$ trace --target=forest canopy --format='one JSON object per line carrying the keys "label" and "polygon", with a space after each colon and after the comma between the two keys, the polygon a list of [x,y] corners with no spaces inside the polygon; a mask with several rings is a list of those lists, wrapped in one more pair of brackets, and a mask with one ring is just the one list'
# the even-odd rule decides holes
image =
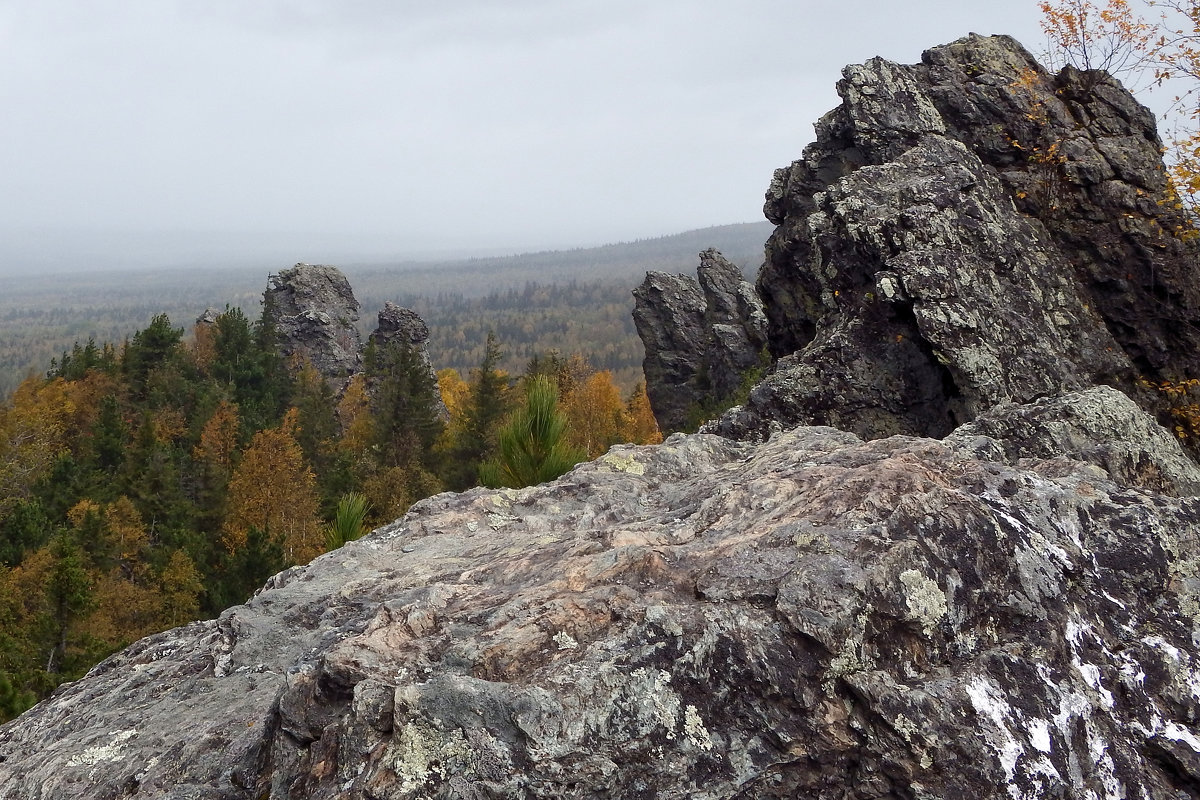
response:
{"label": "forest canopy", "polygon": [[[243,601],[269,576],[291,564],[300,564],[402,514],[412,503],[445,489],[464,490],[491,476],[494,485],[518,486],[552,477],[620,442],[654,442],[660,439],[642,387],[622,391],[610,370],[598,369],[583,355],[548,351],[531,356],[520,372],[503,370],[503,340],[490,331],[475,331],[482,341],[461,340],[464,351],[479,354],[476,366],[462,372],[446,367],[435,378],[418,354],[404,343],[367,348],[364,370],[343,387],[331,387],[306,361],[282,359],[270,324],[232,307],[189,332],[160,313],[123,343],[77,343],[52,361],[46,374],[27,377],[0,407],[0,720],[13,716],[66,680],[77,678],[101,658],[149,633],[206,616]],[[532,416],[554,433],[553,460],[511,445]]]}

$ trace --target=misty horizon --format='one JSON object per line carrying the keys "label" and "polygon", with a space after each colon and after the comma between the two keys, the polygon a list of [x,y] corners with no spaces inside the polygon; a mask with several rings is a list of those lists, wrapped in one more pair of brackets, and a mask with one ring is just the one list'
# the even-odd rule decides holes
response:
{"label": "misty horizon", "polygon": [[453,6],[370,0],[341,4],[121,1],[48,1],[0,5],[0,175],[0,268],[5,274],[141,266],[414,258],[523,252],[649,238],[705,226],[758,220],[772,172],[801,156],[815,121],[839,102],[834,88],[843,66],[880,56],[904,63],[918,62],[924,49],[974,33],[1011,33],[1035,51],[1041,39],[1036,0],[1001,4],[971,0],[949,5],[922,0],[899,5],[853,0],[833,5],[757,0],[736,4],[666,0],[609,2],[521,0],[495,6],[473,0]]}
{"label": "misty horizon", "polygon": [[124,231],[46,230],[0,232],[0,275],[11,277],[59,274],[211,268],[277,270],[301,263],[365,266],[414,266],[479,259],[506,258],[596,248],[683,235],[712,228],[760,224],[767,225],[766,220],[747,221],[593,241],[550,240],[527,243],[481,243],[473,247],[466,244],[426,242],[424,247],[386,237],[343,234],[290,234],[279,232]]}

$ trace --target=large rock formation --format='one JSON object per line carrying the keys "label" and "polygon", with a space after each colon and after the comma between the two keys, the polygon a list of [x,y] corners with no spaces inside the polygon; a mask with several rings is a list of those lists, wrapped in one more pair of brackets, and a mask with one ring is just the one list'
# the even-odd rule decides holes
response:
{"label": "large rock formation", "polygon": [[1139,395],[1137,379],[1173,380],[1200,375],[1200,275],[1195,244],[1173,235],[1182,221],[1167,196],[1154,117],[1109,76],[1068,70],[1052,77],[1010,37],[971,37],[925,52],[922,64],[906,67],[879,59],[846,68],[838,89],[844,103],[817,123],[817,139],[797,162],[775,173],[764,211],[776,225],[757,284],[769,321],[768,341],[778,367],[717,430],[734,435],[766,434],[774,425],[829,424],[869,437],[906,433],[940,436],[1001,402],[1025,402],[1045,395],[1097,384],[1116,385],[1153,410],[1156,397]]}
{"label": "large rock formation", "polygon": [[251,601],[219,617],[145,639],[0,730],[0,799],[19,800],[138,797],[211,798],[755,797],[894,798],[1194,797],[1200,790],[1200,660],[1195,656],[1200,616],[1200,512],[1197,470],[1130,400],[1103,387],[1034,406],[1002,408],[941,442],[904,436],[869,442],[830,428],[800,427],[756,446],[709,435],[676,436],[660,447],[620,448],[551,484],[519,491],[474,491],[430,498],[391,526],[275,578]]}
{"label": "large rock formation", "polygon": [[[1011,40],[971,38],[930,52],[917,68],[876,61],[846,70],[843,107],[825,118],[804,160],[777,175],[767,207],[778,225],[761,278],[778,369],[725,424],[744,432],[775,431],[765,443],[680,434],[658,447],[619,448],[552,483],[527,489],[437,495],[366,538],[275,577],[244,607],[136,643],[0,730],[0,800],[149,797],[207,800],[310,798],[810,798],[825,799],[1200,798],[1200,469],[1133,399],[1099,382],[1192,373],[1191,302],[1182,242],[1154,234],[1173,220],[1152,201],[1163,186],[1135,165],[1155,143],[1145,114],[1108,80],[1072,73],[1051,80]],[[647,291],[677,292],[699,342],[746,310],[715,288],[708,299],[695,283],[657,278]],[[1025,153],[1058,130],[1068,159],[1043,176]],[[814,420],[835,422],[853,430],[782,426]]]}
{"label": "large rock formation", "polygon": [[634,290],[634,321],[645,348],[644,369],[649,400],[661,428],[669,432],[697,424],[700,411],[737,393],[748,372],[758,367],[766,345],[767,320],[753,286],[743,278],[740,270],[713,248],[700,253],[699,281],[686,276],[650,271],[641,285]]}
{"label": "large rock formation", "polygon": [[270,277],[264,296],[265,313],[275,326],[281,352],[288,359],[297,356],[308,360],[331,387],[340,389],[348,377],[361,370],[361,339],[355,324],[359,318],[359,305],[346,278],[335,266],[300,264]]}

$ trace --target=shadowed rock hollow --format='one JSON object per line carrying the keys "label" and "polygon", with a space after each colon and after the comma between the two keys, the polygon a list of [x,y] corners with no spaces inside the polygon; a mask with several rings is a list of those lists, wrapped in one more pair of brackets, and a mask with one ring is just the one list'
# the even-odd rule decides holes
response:
{"label": "shadowed rock hollow", "polygon": [[[1157,317],[1143,330],[1126,329],[1155,289],[1135,282],[1104,309],[1086,274],[1116,276],[1117,256],[1069,251],[1070,239],[1116,230],[1134,276],[1183,245],[1151,246],[1147,220],[1160,212],[1131,197],[1142,222],[1066,219],[1056,228],[1012,201],[1028,168],[1001,164],[1003,134],[966,136],[972,114],[1005,108],[1012,68],[1029,62],[1012,40],[972,38],[931,51],[917,68],[876,61],[846,70],[843,109],[826,117],[803,161],[777,174],[767,206],[778,220],[761,281],[778,369],[725,424],[772,436],[761,444],[708,434],[674,436],[658,447],[621,447],[551,483],[526,489],[439,495],[417,504],[403,519],[274,579],[243,607],[136,643],[0,730],[0,800],[167,797],[184,800],[286,798],[784,798],[926,800],[937,798],[1177,798],[1200,797],[1200,473],[1171,436],[1125,394],[1096,382],[1188,362],[1187,342]],[[1108,155],[1081,179],[1091,190],[1123,194],[1117,150],[1090,135],[1077,146]],[[1132,102],[1113,95],[1093,116],[1119,132],[1145,120]],[[851,428],[793,426],[819,417]],[[1111,90],[1102,80],[1080,107]],[[885,434],[914,429],[943,439]]]}

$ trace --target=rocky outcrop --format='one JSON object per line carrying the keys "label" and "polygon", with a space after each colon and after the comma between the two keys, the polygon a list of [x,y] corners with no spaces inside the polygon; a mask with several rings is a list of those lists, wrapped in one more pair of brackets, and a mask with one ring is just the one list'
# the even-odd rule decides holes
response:
{"label": "rocky outcrop", "polygon": [[215,308],[209,306],[195,321],[195,325],[204,328],[209,328],[217,324],[219,318],[222,312]]}
{"label": "rocky outcrop", "polygon": [[744,280],[739,269],[714,249],[701,252],[698,279],[652,271],[635,291],[634,321],[645,348],[644,369],[650,403],[661,428],[667,431],[679,430],[694,424],[701,409],[736,393],[748,371],[758,367],[766,344],[766,317],[752,285]]}
{"label": "rocky outcrop", "polygon": [[[425,374],[432,386],[437,386],[437,377],[428,354],[429,329],[423,319],[414,311],[401,307],[390,301],[386,301],[383,309],[379,312],[377,326],[368,339],[368,344],[373,345],[378,350],[397,345],[410,349],[417,357]],[[444,419],[449,418],[449,413],[439,393],[435,401],[437,414]]]}
{"label": "rocky outcrop", "polygon": [[971,37],[926,52],[921,65],[903,66],[879,59],[845,69],[838,89],[844,103],[817,123],[817,139],[791,167],[775,172],[764,211],[776,225],[757,284],[769,322],[769,345],[778,362],[775,372],[714,429],[733,435],[763,434],[780,425],[826,423],[871,438],[900,433],[940,436],[1002,402],[1020,403],[1084,386],[1114,384],[1154,409],[1155,398],[1138,396],[1137,377],[1167,381],[1200,374],[1200,285],[1195,246],[1171,234],[1182,221],[1168,202],[1153,116],[1103,73],[1046,73],[1011,37]]}
{"label": "rocky outcrop", "polygon": [[[1200,469],[1131,397],[1103,384],[1191,368],[1188,333],[1168,334],[1188,316],[1190,286],[1162,292],[1157,270],[1187,254],[1183,242],[1150,238],[1171,214],[1130,194],[1147,141],[1144,116],[1098,76],[1025,74],[1030,59],[1012,40],[973,38],[933,51],[915,68],[875,61],[846,70],[843,107],[825,118],[804,160],[775,175],[767,210],[778,223],[760,281],[777,369],[724,424],[773,436],[760,443],[705,434],[672,436],[660,447],[619,447],[551,483],[525,489],[436,495],[374,534],[274,577],[247,605],[131,645],[0,730],[0,800],[149,797],[189,799],[595,797],[1040,800],[1047,797],[1164,800],[1200,796]],[[700,370],[670,372],[670,344],[704,354],[719,341],[755,341],[715,329],[755,317],[749,295],[712,257],[700,281],[651,274],[642,288],[644,324],[664,345],[658,357],[683,391]],[[1010,132],[969,122],[1024,98],[1014,80],[1063,90],[1029,113],[1088,121],[1057,147],[1069,157],[1041,184],[1036,163],[1009,142]],[[1072,237],[1094,236],[1098,249],[1107,230],[1123,257],[1071,248]],[[1117,221],[1095,203],[1110,195],[1132,203]],[[1137,332],[1127,328],[1153,300],[1164,314]],[[1059,129],[1040,121],[1019,142]],[[397,308],[393,336],[412,336]],[[1114,269],[1128,258],[1125,297]],[[1152,203],[1161,184],[1140,187]]]}
{"label": "rocky outcrop", "polygon": [[1114,390],[1094,389],[1035,405],[1002,407],[943,441],[899,436],[870,442],[830,428],[800,427],[756,446],[709,435],[676,435],[660,447],[620,448],[553,483],[517,491],[475,491],[425,500],[398,522],[271,580],[251,601],[219,617],[145,639],[0,730],[0,799],[128,798],[733,797],[894,798],[1184,797],[1200,793],[1200,660],[1194,655],[1200,609],[1200,504],[1182,493],[1200,483],[1196,469],[1133,403]]}
{"label": "rocky outcrop", "polygon": [[359,318],[359,305],[346,278],[335,266],[298,264],[270,277],[264,296],[265,315],[274,324],[281,353],[287,360],[297,356],[307,359],[332,388],[340,389],[348,378],[362,369],[361,353],[362,343],[356,325]]}
{"label": "rocky outcrop", "polygon": [[760,300],[752,284],[744,279],[740,269],[713,248],[700,253],[698,272],[699,284],[706,301],[706,323],[709,330],[708,347],[704,364],[711,386],[718,397],[736,392],[748,372],[760,366],[766,346],[767,320]]}
{"label": "rocky outcrop", "polygon": [[688,276],[651,271],[634,291],[635,304],[633,318],[645,351],[643,363],[647,394],[659,426],[664,431],[678,430],[687,426],[689,418],[705,393],[693,387],[700,373],[707,336],[704,324],[705,300],[697,282]]}
{"label": "rocky outcrop", "polygon": [[427,325],[417,313],[409,309],[401,307],[388,300],[378,314],[378,325],[369,338],[377,347],[386,347],[393,344],[399,344],[424,352],[429,338],[429,330]]}

